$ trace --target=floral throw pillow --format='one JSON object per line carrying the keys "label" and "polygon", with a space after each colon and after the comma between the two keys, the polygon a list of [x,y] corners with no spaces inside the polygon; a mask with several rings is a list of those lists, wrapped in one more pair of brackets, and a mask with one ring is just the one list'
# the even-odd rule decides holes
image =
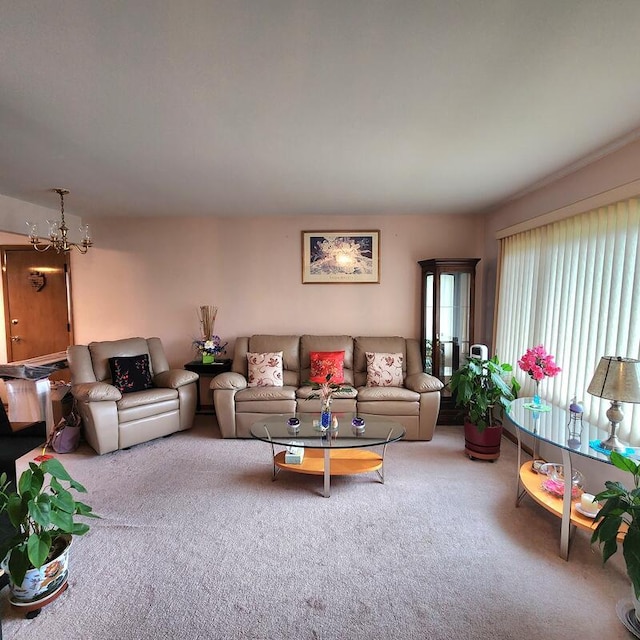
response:
{"label": "floral throw pillow", "polygon": [[323,383],[327,381],[327,376],[331,374],[330,382],[335,383],[344,383],[344,351],[336,351],[332,352],[310,352],[310,376],[309,381],[317,383]]}
{"label": "floral throw pillow", "polygon": [[112,384],[122,393],[128,393],[148,389],[153,387],[153,382],[150,370],[149,359],[148,353],[139,355],[127,357],[115,357],[109,358],[109,362],[112,379]]}
{"label": "floral throw pillow", "polygon": [[403,383],[403,374],[402,370],[403,362],[403,354],[399,353],[378,353],[366,352],[367,374],[366,387],[402,387]]}
{"label": "floral throw pillow", "polygon": [[278,352],[260,353],[247,352],[248,370],[248,387],[283,387],[283,351]]}

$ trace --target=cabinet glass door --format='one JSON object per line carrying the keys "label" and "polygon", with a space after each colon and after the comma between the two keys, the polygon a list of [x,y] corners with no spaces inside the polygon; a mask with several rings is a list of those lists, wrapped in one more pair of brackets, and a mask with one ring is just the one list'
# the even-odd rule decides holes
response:
{"label": "cabinet glass door", "polygon": [[455,273],[440,273],[439,296],[440,332],[436,336],[439,352],[439,368],[436,375],[445,383],[450,379],[452,372],[458,369],[465,356],[469,353],[470,343],[470,329],[469,325],[470,307],[470,277],[468,273],[454,272]]}
{"label": "cabinet glass door", "polygon": [[425,372],[438,377],[444,384],[448,383],[453,372],[463,364],[473,342],[475,267],[479,259],[461,259],[457,260],[436,259],[421,261],[422,273],[422,343]]}

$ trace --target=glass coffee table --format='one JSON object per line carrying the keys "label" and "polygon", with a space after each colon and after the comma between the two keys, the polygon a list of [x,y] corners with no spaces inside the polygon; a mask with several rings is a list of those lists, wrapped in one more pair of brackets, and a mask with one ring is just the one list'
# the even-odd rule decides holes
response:
{"label": "glass coffee table", "polygon": [[[324,497],[330,497],[330,476],[351,475],[376,471],[382,483],[384,483],[384,458],[387,445],[405,437],[405,428],[399,423],[380,417],[365,417],[363,426],[359,424],[354,413],[336,413],[338,429],[321,430],[317,414],[274,415],[254,423],[250,429],[252,437],[271,444],[273,463],[273,481],[281,470],[313,475],[322,475],[324,479]],[[303,457],[300,463],[286,462],[286,448],[294,444],[303,449]],[[289,422],[294,418],[299,421],[299,425],[290,425]],[[371,450],[376,447],[383,447],[381,452]],[[284,448],[278,452],[275,448]]]}

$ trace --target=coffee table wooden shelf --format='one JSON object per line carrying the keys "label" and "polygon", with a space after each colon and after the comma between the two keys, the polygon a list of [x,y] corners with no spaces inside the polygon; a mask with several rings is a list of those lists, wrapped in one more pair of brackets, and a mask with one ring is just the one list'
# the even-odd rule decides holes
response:
{"label": "coffee table wooden shelf", "polygon": [[[342,476],[373,472],[377,472],[381,482],[384,482],[384,460],[386,448],[390,443],[402,439],[406,433],[403,425],[379,416],[366,416],[366,425],[359,429],[352,427],[353,414],[339,412],[335,414],[341,427],[336,431],[320,431],[314,424],[319,416],[311,414],[297,414],[298,425],[293,427],[287,421],[295,416],[276,414],[265,418],[253,424],[251,428],[252,437],[270,444],[273,463],[272,479],[275,480],[281,469],[296,473],[323,476],[325,497],[330,497],[330,476]],[[301,463],[293,464],[285,462],[286,448],[292,445],[302,447],[305,453]],[[374,450],[375,446],[383,449],[381,454]],[[276,447],[284,447],[285,450],[276,452]]]}
{"label": "coffee table wooden shelf", "polygon": [[[374,451],[343,449],[330,450],[330,476],[352,475],[376,471],[383,467],[383,457]],[[285,463],[285,451],[278,452],[274,458],[274,463],[278,468],[298,473],[316,475],[324,475],[324,452],[320,449],[306,449],[302,463],[298,464]]]}

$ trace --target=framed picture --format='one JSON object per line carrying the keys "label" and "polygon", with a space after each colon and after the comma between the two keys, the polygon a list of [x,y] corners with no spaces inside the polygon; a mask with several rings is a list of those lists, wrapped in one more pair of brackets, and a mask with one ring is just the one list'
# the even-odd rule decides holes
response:
{"label": "framed picture", "polygon": [[315,283],[379,283],[379,239],[380,231],[302,231],[302,284]]}

